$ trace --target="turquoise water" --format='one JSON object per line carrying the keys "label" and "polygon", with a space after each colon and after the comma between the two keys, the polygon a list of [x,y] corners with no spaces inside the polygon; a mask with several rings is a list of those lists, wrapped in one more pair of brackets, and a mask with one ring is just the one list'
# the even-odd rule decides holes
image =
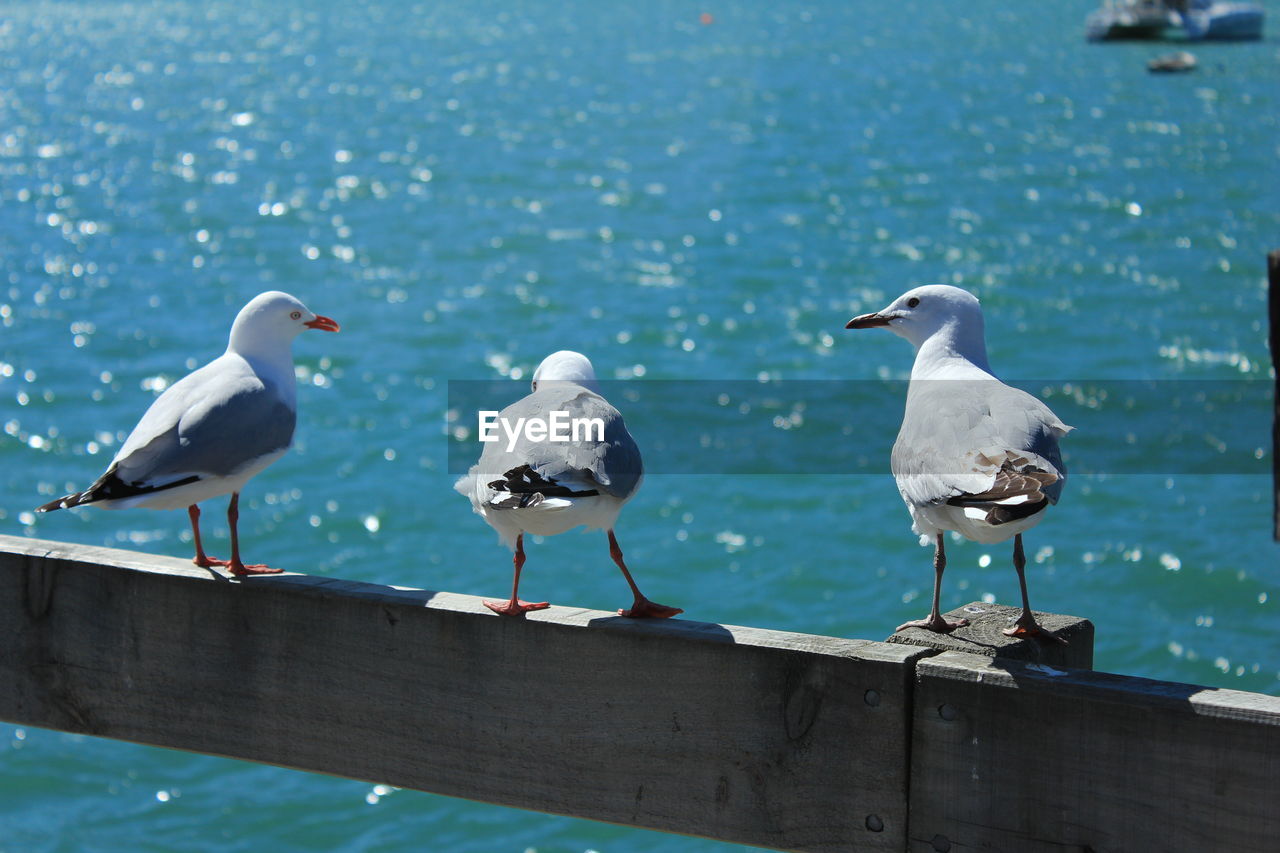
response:
{"label": "turquoise water", "polygon": [[[543,355],[566,346],[589,354],[602,376],[636,385],[634,401],[612,388],[653,469],[617,531],[642,589],[693,619],[873,639],[927,610],[930,552],[918,547],[886,467],[911,351],[891,334],[844,332],[844,322],[917,284],[948,280],[983,298],[993,367],[1043,393],[1077,432],[1063,444],[1074,475],[1052,516],[1027,536],[1032,604],[1096,621],[1098,669],[1280,695],[1277,546],[1271,542],[1264,253],[1277,245],[1277,42],[1197,46],[1199,72],[1153,78],[1144,63],[1169,45],[1086,45],[1081,24],[1092,1],[1019,9],[997,2],[617,4],[526,2],[411,5],[213,1],[196,4],[7,3],[0,18],[0,532],[185,555],[191,550],[184,513],[74,511],[34,517],[32,507],[95,478],[156,392],[221,351],[235,310],[261,289],[286,289],[344,325],[341,335],[305,335],[296,343],[300,412],[296,449],[247,488],[240,525],[247,558],[329,576],[489,595],[508,590],[510,557],[450,485],[464,456],[450,449],[450,404],[469,380],[506,380],[515,399]],[[0,724],[0,851],[228,849],[643,851],[729,850],[727,845],[510,810],[249,764]],[[524,593],[602,610],[627,603],[601,534],[570,534],[531,546]],[[944,605],[1018,595],[1007,547],[951,546]],[[654,414],[675,400],[749,396],[764,377],[782,400],[748,431],[704,401],[680,424]],[[691,453],[682,440],[725,428],[751,458]],[[1167,436],[1175,401],[1203,391],[1216,399]],[[206,507],[211,552],[226,551],[220,501]]]}

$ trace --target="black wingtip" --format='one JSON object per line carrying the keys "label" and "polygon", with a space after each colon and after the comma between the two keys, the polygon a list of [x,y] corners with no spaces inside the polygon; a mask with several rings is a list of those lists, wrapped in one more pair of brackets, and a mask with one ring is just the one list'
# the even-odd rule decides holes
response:
{"label": "black wingtip", "polygon": [[992,506],[986,517],[986,522],[995,526],[1030,517],[1044,510],[1048,505],[1048,499],[1043,497],[1039,500],[1010,506]]}
{"label": "black wingtip", "polygon": [[36,512],[44,513],[77,505],[79,499],[82,494],[67,495],[40,506],[35,509]]}
{"label": "black wingtip", "polygon": [[128,484],[116,475],[117,466],[113,464],[97,481],[84,491],[66,495],[37,508],[36,512],[46,512],[109,500],[118,500],[179,487],[200,480],[199,475],[193,475],[159,486]]}
{"label": "black wingtip", "polygon": [[599,495],[599,490],[583,490],[575,491],[550,479],[544,477],[527,464],[510,469],[505,472],[502,479],[494,480],[487,484],[489,488],[518,495],[538,493],[542,497],[582,497]]}

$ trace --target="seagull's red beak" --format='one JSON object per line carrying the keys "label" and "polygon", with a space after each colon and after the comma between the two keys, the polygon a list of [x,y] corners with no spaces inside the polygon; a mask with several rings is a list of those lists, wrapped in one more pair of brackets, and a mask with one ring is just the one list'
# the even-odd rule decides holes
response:
{"label": "seagull's red beak", "polygon": [[870,313],[855,317],[846,324],[846,329],[863,329],[889,326],[891,318],[878,313]]}
{"label": "seagull's red beak", "polygon": [[303,324],[310,328],[333,332],[341,331],[338,323],[332,319],[318,314],[313,320]]}

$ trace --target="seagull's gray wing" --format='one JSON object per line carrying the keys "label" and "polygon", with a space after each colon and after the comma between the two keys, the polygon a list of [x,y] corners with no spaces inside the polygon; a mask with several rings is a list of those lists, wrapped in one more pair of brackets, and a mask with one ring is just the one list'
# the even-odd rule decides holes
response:
{"label": "seagull's gray wing", "polygon": [[64,496],[37,509],[47,511],[102,501],[116,501],[156,493],[208,479],[232,475],[260,459],[286,450],[291,443],[296,419],[295,409],[275,387],[262,380],[242,357],[226,354],[175,383],[155,400],[123,444],[105,473],[86,490]]}
{"label": "seagull's gray wing", "polygon": [[564,462],[570,470],[583,472],[599,485],[601,491],[622,499],[630,497],[637,488],[643,472],[643,465],[639,448],[630,434],[619,411],[599,395],[583,389],[564,401],[562,409],[568,412],[571,418],[581,418],[590,423],[603,422],[603,439],[569,443],[562,446]]}
{"label": "seagull's gray wing", "polygon": [[1057,502],[1067,475],[1058,448],[1058,438],[1069,430],[1040,400],[1020,390],[992,380],[913,380],[909,388],[903,423],[891,454],[891,467],[904,500],[917,507],[951,502],[966,505],[982,505],[1007,501]]}
{"label": "seagull's gray wing", "polygon": [[596,429],[591,429],[589,438],[584,431],[576,441],[531,441],[522,432],[509,451],[505,434],[487,445],[478,464],[476,474],[481,477],[499,477],[526,465],[539,477],[570,490],[595,490],[625,500],[636,491],[643,473],[641,454],[620,413],[602,397],[575,383],[546,382],[536,391],[509,406],[500,413],[499,418],[514,426],[521,418],[541,418],[549,421],[553,412],[564,412],[569,419],[599,424],[602,428],[602,441]]}
{"label": "seagull's gray wing", "polygon": [[292,440],[297,413],[276,390],[236,360],[219,359],[175,384],[156,400],[122,447],[113,464],[117,477],[125,483],[158,485],[168,480],[190,476],[227,476],[263,457],[287,449]]}
{"label": "seagull's gray wing", "polygon": [[992,416],[1000,431],[1010,445],[1010,449],[1038,458],[1041,469],[1046,462],[1057,478],[1041,490],[1051,503],[1057,503],[1066,481],[1067,471],[1061,457],[1059,439],[1073,429],[1061,421],[1041,400],[1019,389],[1001,384],[998,392],[993,394],[991,401]]}

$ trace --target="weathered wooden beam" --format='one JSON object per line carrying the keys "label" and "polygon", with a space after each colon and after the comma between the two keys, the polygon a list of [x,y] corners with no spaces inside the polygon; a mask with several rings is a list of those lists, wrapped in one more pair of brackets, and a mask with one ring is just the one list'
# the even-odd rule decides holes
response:
{"label": "weathered wooden beam", "polygon": [[1280,249],[1270,251],[1267,258],[1269,323],[1269,347],[1272,361],[1274,377],[1272,443],[1273,494],[1273,539],[1280,543]]}
{"label": "weathered wooden beam", "polygon": [[98,548],[0,536],[0,720],[241,758],[520,807],[784,849],[853,850],[1269,849],[1280,832],[1280,698],[1118,676],[955,652],[792,634],[685,621],[637,622],[594,611],[553,608],[520,621],[496,617],[469,596],[290,575],[235,581],[180,560]]}
{"label": "weathered wooden beam", "polygon": [[909,849],[923,851],[972,850],[1062,851],[1195,850],[1275,850],[1280,826],[1280,697],[1161,682],[949,652],[918,662],[912,741]]}
{"label": "weathered wooden beam", "polygon": [[991,657],[1006,658],[1061,667],[1092,669],[1093,663],[1094,625],[1087,619],[1067,615],[1035,612],[1039,625],[1066,642],[1062,643],[1031,637],[1008,637],[1002,631],[1011,626],[1021,613],[1021,608],[979,601],[973,602],[943,614],[952,620],[967,619],[969,624],[946,635],[920,628],[907,628],[886,638],[888,643],[921,646],[942,651],[959,651]]}
{"label": "weathered wooden beam", "polygon": [[6,721],[240,758],[525,808],[777,848],[816,851],[905,849],[912,662],[930,652],[910,647],[686,621],[637,622],[601,612],[554,607],[523,619],[500,618],[469,596],[291,575],[232,580],[179,559],[0,535],[0,717]]}

